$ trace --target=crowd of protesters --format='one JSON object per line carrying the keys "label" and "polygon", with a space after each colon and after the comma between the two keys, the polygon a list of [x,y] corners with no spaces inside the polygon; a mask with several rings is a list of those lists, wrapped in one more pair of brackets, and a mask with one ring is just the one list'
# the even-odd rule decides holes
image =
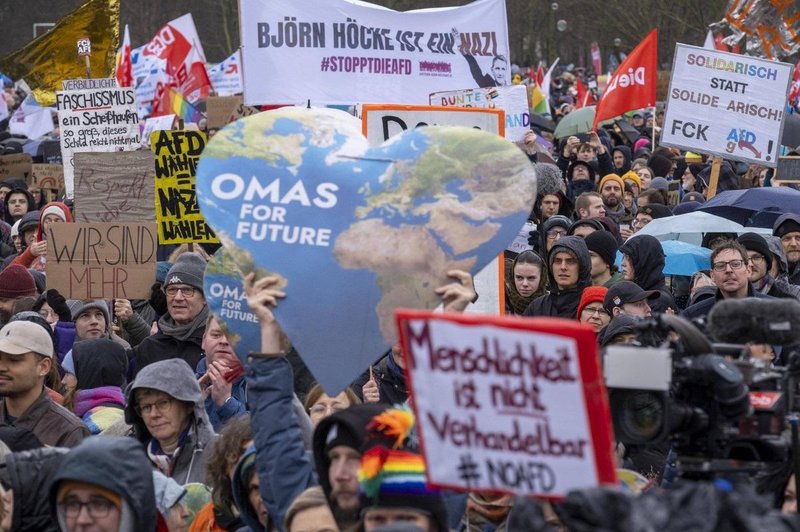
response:
{"label": "crowd of protesters", "polygon": [[[47,230],[53,224],[74,222],[70,203],[47,197],[17,176],[0,181],[0,511],[0,530],[76,530],[311,531],[358,530],[484,531],[561,529],[570,523],[564,507],[540,501],[534,509],[506,494],[440,492],[425,485],[424,462],[415,438],[402,354],[396,345],[345,390],[332,397],[315,383],[277,324],[272,311],[286,295],[273,277],[245,279],[248,305],[261,325],[261,352],[236,353],[217,318],[209,310],[203,288],[207,251],[163,250],[149,300],[71,300],[46,286]],[[710,164],[705,156],[657,146],[663,112],[646,109],[599,131],[556,139],[552,150],[536,150],[537,138],[552,137],[546,129],[532,129],[522,146],[537,170],[538,195],[531,199],[529,250],[506,254],[506,315],[566,318],[588,324],[597,332],[599,346],[636,343],[635,324],[657,312],[702,319],[721,300],[736,298],[800,298],[800,215],[787,213],[777,218],[770,234],[705,234],[702,244],[711,250],[709,268],[681,276],[664,275],[665,255],[660,239],[640,232],[653,220],[690,213],[703,205],[711,187],[718,193],[734,189],[771,186],[773,169],[723,160],[717,182],[712,185]],[[643,475],[655,492],[668,462],[667,449],[652,449],[646,458],[621,449],[619,465]],[[438,289],[446,312],[461,312],[477,297],[470,274],[453,270],[451,283]],[[556,120],[574,111],[573,85],[579,72],[558,74],[551,89]],[[762,491],[776,509],[794,509],[794,490],[787,477]],[[781,365],[780,348],[753,344],[751,355]],[[27,139],[12,139],[0,123],[4,153],[19,153]],[[19,94],[5,91],[10,109],[19,104]]]}

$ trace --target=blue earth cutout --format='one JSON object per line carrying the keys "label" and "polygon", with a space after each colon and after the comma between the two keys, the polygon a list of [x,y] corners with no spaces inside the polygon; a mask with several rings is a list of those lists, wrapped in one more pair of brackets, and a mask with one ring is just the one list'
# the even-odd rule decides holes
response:
{"label": "blue earth cutout", "polygon": [[395,308],[433,309],[440,302],[433,289],[450,281],[445,272],[458,268],[476,274],[511,242],[530,210],[536,195],[535,172],[526,155],[507,139],[469,128],[427,127],[408,131],[375,148],[369,148],[359,120],[344,112],[331,109],[288,107],[256,114],[225,126],[208,144],[198,165],[196,188],[202,212],[236,263],[255,265],[282,278],[287,297],[279,302],[275,315],[298,352],[328,394],[337,394],[396,342]]}

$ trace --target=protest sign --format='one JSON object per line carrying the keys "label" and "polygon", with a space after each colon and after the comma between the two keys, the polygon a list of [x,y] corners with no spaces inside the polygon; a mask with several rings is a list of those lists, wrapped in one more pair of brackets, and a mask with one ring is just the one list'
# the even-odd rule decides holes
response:
{"label": "protest sign", "polygon": [[729,159],[775,167],[784,123],[786,96],[791,77],[792,65],[692,46],[678,43],[676,47],[671,81],[667,100],[661,144],[686,150],[703,152]]}
{"label": "protest sign", "polygon": [[222,127],[228,123],[231,116],[235,109],[243,103],[243,98],[240,94],[235,96],[210,96],[207,101],[207,126],[209,129]]}
{"label": "protest sign", "polygon": [[32,165],[32,175],[28,182],[29,185],[37,186],[44,191],[46,190],[51,192],[50,197],[54,197],[64,187],[63,180],[63,165],[59,164],[38,163]]}
{"label": "protest sign", "polygon": [[4,179],[8,177],[18,177],[27,181],[32,174],[32,155],[25,153],[15,153],[17,154],[0,155],[0,179]]}
{"label": "protest sign", "polygon": [[73,155],[77,152],[97,152],[128,151],[137,149],[140,141],[139,130],[134,91],[130,88],[103,88],[73,91],[60,91],[56,93],[61,140],[60,144],[64,167],[64,179],[67,198],[74,198],[74,166]]}
{"label": "protest sign", "polygon": [[147,118],[144,123],[141,136],[143,146],[149,147],[150,143],[150,138],[153,132],[163,130],[168,130],[172,129],[175,122],[176,114],[168,114],[160,116]]}
{"label": "protest sign", "polygon": [[796,156],[785,156],[779,158],[775,174],[772,180],[773,183],[777,182],[784,183],[800,183],[800,157]]}
{"label": "protest sign", "polygon": [[76,153],[74,158],[75,164],[75,198],[74,217],[77,222],[121,222],[126,221],[155,222],[153,205],[154,191],[154,173],[153,156],[150,151],[138,151],[134,152]]}
{"label": "protest sign", "polygon": [[[350,104],[359,102],[425,104],[431,92],[473,87],[503,86],[511,83],[505,0],[479,0],[464,6],[398,12],[364,2],[341,0],[253,0],[241,3],[240,24],[245,103],[249,105],[297,103],[300,98],[310,100],[314,105]],[[297,69],[301,65],[314,65],[313,69]]]}
{"label": "protest sign", "polygon": [[521,141],[530,129],[530,111],[528,105],[527,88],[520,84],[515,86],[457,90],[433,93],[429,95],[429,105],[448,107],[461,107],[501,109],[505,111],[505,138],[514,141]]}
{"label": "protest sign", "polygon": [[[535,174],[526,156],[514,145],[496,135],[468,128],[430,126],[407,131],[381,146],[371,148],[362,133],[359,119],[335,109],[285,107],[238,120],[219,131],[204,150],[198,170],[197,189],[201,210],[227,249],[240,251],[235,258],[248,256],[253,263],[287,280],[288,297],[277,306],[277,319],[327,394],[338,393],[396,340],[393,311],[397,307],[434,308],[440,303],[434,289],[452,281],[445,273],[452,268],[477,273],[512,240],[529,211],[535,196]],[[325,275],[325,290],[319,290],[319,275]]]}
{"label": "protest sign", "polygon": [[258,108],[246,105],[242,102],[239,102],[234,108],[227,121],[229,123],[244,117],[251,116],[260,112]]}
{"label": "protest sign", "polygon": [[591,328],[571,320],[500,318],[401,310],[397,312],[397,321],[420,444],[427,466],[426,474],[429,484],[458,490],[505,492],[555,499],[565,496],[571,490],[616,483],[615,464],[609,406],[599,366],[596,336]]}
{"label": "protest sign", "polygon": [[454,108],[427,106],[393,105],[384,105],[364,104],[362,108],[362,130],[371,146],[377,146],[392,137],[414,127],[433,125],[471,127],[504,137],[504,111],[496,109]]}
{"label": "protest sign", "polygon": [[[261,336],[258,318],[249,309],[243,283],[244,274],[256,269],[251,263],[241,268],[233,256],[236,251],[221,247],[208,263],[203,280],[203,289],[209,309],[218,319],[235,353],[244,359],[249,352],[261,352]],[[240,262],[247,263],[246,259]]]}
{"label": "protest sign", "polygon": [[68,299],[146,299],[150,297],[150,288],[155,281],[155,269],[157,241],[155,223],[57,223],[50,226],[47,235],[47,287],[56,289]]}
{"label": "protest sign", "polygon": [[155,155],[155,201],[159,243],[167,244],[219,242],[206,222],[198,207],[195,188],[195,179],[198,160],[206,145],[206,136],[198,131],[163,131],[154,132],[151,136],[151,150]]}
{"label": "protest sign", "polygon": [[228,96],[242,93],[243,89],[241,69],[241,52],[238,50],[220,63],[208,69],[208,76],[214,91],[218,96]]}

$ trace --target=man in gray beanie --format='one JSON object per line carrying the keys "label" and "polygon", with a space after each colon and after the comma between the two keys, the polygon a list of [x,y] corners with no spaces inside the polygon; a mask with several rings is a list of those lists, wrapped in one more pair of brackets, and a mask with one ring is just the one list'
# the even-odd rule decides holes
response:
{"label": "man in gray beanie", "polygon": [[129,357],[132,362],[131,372],[133,376],[144,367],[153,362],[175,358],[181,358],[194,368],[202,357],[202,338],[209,313],[203,291],[203,281],[206,262],[198,253],[187,252],[180,255],[167,274],[162,288],[166,296],[167,306],[167,313],[158,320],[158,333],[147,338],[129,352]]}

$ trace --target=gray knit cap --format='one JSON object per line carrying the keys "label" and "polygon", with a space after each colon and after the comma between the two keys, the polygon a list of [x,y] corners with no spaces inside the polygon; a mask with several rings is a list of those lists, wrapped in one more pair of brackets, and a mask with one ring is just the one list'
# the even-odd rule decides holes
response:
{"label": "gray knit cap", "polygon": [[187,284],[203,291],[203,282],[205,269],[207,264],[204,258],[198,254],[193,252],[185,252],[179,256],[173,266],[169,269],[164,282],[164,288],[173,284]]}

